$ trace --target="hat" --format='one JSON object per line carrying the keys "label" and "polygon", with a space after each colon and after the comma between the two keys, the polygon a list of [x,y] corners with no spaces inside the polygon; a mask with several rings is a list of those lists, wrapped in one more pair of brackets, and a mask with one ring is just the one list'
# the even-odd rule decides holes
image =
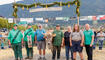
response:
{"label": "hat", "polygon": [[32,26],[31,22],[30,24],[29,22],[28,26]]}
{"label": "hat", "polygon": [[17,24],[14,24],[13,27],[18,26]]}
{"label": "hat", "polygon": [[43,25],[39,24],[38,27],[42,26]]}
{"label": "hat", "polygon": [[59,23],[58,25],[57,23],[56,27],[60,27]]}

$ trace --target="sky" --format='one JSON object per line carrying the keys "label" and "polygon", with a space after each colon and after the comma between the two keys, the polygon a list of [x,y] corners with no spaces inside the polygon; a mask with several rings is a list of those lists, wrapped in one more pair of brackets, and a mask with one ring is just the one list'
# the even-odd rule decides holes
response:
{"label": "sky", "polygon": [[[14,0],[0,0],[0,5],[9,4],[14,2]],[[21,0],[15,0],[16,2],[19,1],[23,1]]]}

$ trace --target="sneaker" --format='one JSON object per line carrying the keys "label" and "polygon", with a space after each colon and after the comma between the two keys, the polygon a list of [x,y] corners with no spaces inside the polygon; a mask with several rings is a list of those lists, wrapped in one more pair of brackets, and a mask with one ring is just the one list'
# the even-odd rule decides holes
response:
{"label": "sneaker", "polygon": [[23,60],[23,58],[20,58],[20,60]]}
{"label": "sneaker", "polygon": [[45,56],[44,58],[43,56],[43,60],[46,60]]}
{"label": "sneaker", "polygon": [[33,57],[28,58],[31,59],[33,59]]}
{"label": "sneaker", "polygon": [[59,60],[61,59],[56,59]]}
{"label": "sneaker", "polygon": [[56,59],[51,59],[54,60]]}
{"label": "sneaker", "polygon": [[27,59],[29,59],[29,57],[24,58]]}
{"label": "sneaker", "polygon": [[39,57],[38,60],[41,60],[43,58]]}
{"label": "sneaker", "polygon": [[18,60],[18,58],[14,59],[17,60]]}

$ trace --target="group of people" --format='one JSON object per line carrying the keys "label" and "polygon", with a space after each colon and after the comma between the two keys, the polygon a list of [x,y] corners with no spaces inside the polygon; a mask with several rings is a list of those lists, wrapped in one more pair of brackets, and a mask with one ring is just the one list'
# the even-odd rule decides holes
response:
{"label": "group of people", "polygon": [[[93,49],[94,37],[94,33],[92,29],[90,29],[90,25],[88,24],[85,25],[85,29],[84,31],[80,30],[80,28],[78,24],[75,24],[72,31],[71,26],[66,27],[69,29],[67,31],[63,33],[62,29],[61,31],[60,29],[60,25],[56,25],[56,29],[52,32],[52,38],[53,36],[51,43],[52,41],[52,47],[53,45],[52,52],[52,60],[55,60],[56,58],[56,52],[57,54],[57,60],[60,60],[61,47],[64,47],[65,45],[66,60],[70,60],[68,59],[71,58],[71,60],[76,60],[76,55],[78,51],[81,59],[82,60],[84,60],[82,51],[84,46],[86,48],[86,52],[88,57],[87,59],[89,60],[93,60],[92,55],[93,57]],[[21,31],[20,33],[20,30],[17,29],[17,25],[15,23],[13,28],[9,33],[8,38],[10,42],[9,44],[12,46],[14,52],[15,58],[15,60],[23,60],[22,51],[22,44],[25,43],[25,45],[27,53],[27,57],[24,59],[33,59],[33,46],[36,42],[37,43],[37,47],[39,52],[39,56],[38,60],[42,60],[40,59],[46,60],[45,56],[46,48],[46,36],[43,35],[47,32],[42,28],[42,25],[39,25],[37,30],[34,33],[34,29],[33,31],[31,24],[28,24],[27,30],[26,30],[23,35]],[[69,56],[69,52],[71,52],[71,57]],[[23,38],[24,36],[24,40]]]}

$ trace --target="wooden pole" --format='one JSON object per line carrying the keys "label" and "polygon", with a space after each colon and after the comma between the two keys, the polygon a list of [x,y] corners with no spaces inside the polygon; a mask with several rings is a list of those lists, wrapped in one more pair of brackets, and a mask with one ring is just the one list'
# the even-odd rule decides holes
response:
{"label": "wooden pole", "polygon": [[77,18],[78,26],[79,24],[79,15]]}

